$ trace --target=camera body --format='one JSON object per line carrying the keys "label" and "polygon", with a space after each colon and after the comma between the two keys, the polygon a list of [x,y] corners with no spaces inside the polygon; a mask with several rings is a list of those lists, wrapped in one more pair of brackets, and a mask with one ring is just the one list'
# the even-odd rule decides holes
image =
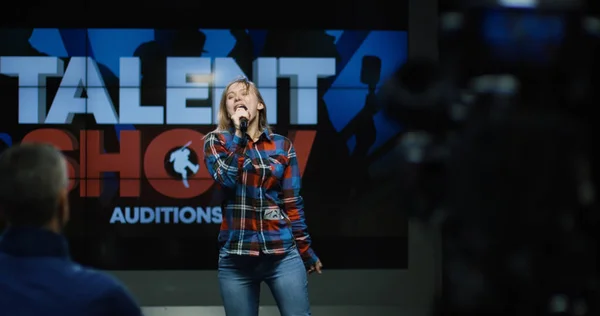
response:
{"label": "camera body", "polygon": [[[423,153],[419,161],[411,161],[420,164],[445,164],[451,152],[452,144],[460,140],[464,132],[491,120],[522,111],[551,112],[582,124],[583,133],[591,134],[593,125],[593,109],[600,100],[600,59],[596,58],[600,52],[600,19],[587,17],[579,10],[560,10],[550,7],[546,9],[516,8],[507,8],[476,6],[461,11],[442,13],[440,25],[440,60],[436,62],[418,58],[409,59],[383,87],[379,95],[387,115],[402,124],[406,130],[405,137],[423,139],[420,143],[399,141],[400,145],[410,143],[410,147],[400,152],[406,153],[405,161],[415,146]],[[419,213],[431,214],[433,210],[423,210]],[[414,137],[417,133],[428,137]]]}
{"label": "camera body", "polygon": [[[412,169],[412,175],[402,185],[405,208],[410,210],[410,215],[431,223],[437,222],[443,233],[444,255],[444,291],[439,301],[437,315],[480,315],[487,314],[536,315],[593,315],[598,312],[598,297],[595,253],[597,249],[597,205],[596,200],[600,157],[594,147],[596,130],[592,108],[600,102],[600,65],[596,58],[600,53],[600,20],[585,16],[578,7],[566,7],[564,2],[562,7],[500,7],[496,5],[481,5],[443,14],[441,20],[439,62],[417,59],[409,60],[384,86],[380,94],[388,115],[407,127],[400,145],[399,168]],[[566,308],[557,308],[556,300],[566,301]],[[422,153],[417,161],[410,153],[416,150]]]}

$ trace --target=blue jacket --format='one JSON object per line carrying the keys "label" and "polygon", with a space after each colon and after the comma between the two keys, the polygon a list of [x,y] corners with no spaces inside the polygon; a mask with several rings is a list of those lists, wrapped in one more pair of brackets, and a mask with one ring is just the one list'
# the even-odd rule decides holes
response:
{"label": "blue jacket", "polygon": [[82,267],[70,260],[66,239],[62,236],[49,231],[36,228],[13,228],[8,229],[0,238],[0,314],[8,316],[135,316],[143,315],[139,307],[125,288],[118,281],[107,274]]}

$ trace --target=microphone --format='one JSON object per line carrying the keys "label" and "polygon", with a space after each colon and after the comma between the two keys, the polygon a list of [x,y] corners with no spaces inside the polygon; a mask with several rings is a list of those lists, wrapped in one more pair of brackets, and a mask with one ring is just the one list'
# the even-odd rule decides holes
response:
{"label": "microphone", "polygon": [[239,119],[240,125],[240,131],[244,134],[246,134],[248,127],[248,119],[244,117],[242,117]]}
{"label": "microphone", "polygon": [[[244,136],[246,134],[248,126],[248,119],[245,117],[241,117],[239,120],[240,126],[240,130]],[[239,108],[242,108],[247,111],[247,107],[244,105],[240,105]]]}

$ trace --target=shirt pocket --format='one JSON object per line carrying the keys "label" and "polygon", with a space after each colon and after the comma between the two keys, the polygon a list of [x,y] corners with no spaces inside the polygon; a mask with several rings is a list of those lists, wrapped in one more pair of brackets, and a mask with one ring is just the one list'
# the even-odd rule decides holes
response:
{"label": "shirt pocket", "polygon": [[269,159],[270,166],[272,177],[280,181],[283,179],[283,176],[286,168],[288,164],[288,160],[287,156],[279,154],[274,154],[276,155],[270,155],[268,159]]}

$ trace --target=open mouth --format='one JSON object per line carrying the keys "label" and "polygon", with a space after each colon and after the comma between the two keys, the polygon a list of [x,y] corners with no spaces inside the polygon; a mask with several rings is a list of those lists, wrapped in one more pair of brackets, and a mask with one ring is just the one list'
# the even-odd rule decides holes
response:
{"label": "open mouth", "polygon": [[247,110],[247,107],[243,104],[237,104],[239,105],[235,105],[234,110],[237,111],[237,109],[241,108],[245,108],[243,109]]}

